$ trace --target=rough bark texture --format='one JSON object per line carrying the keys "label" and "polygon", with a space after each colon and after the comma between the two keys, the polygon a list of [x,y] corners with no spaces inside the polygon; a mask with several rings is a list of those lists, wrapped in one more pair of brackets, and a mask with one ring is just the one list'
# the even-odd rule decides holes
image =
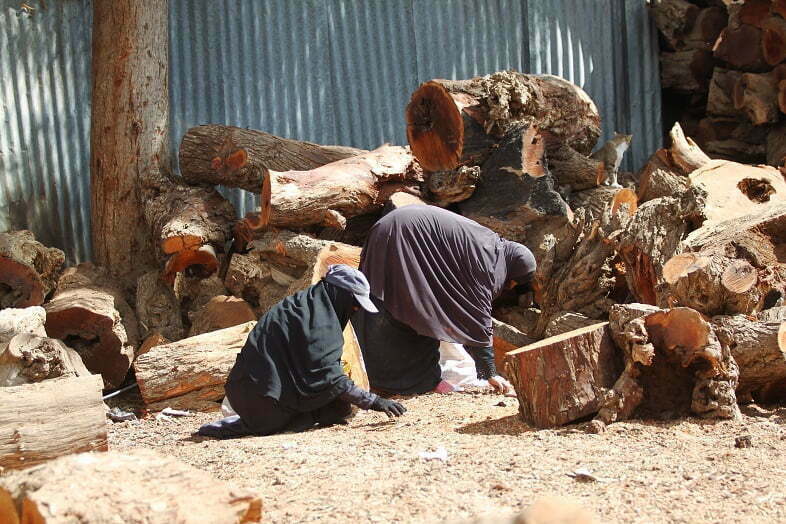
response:
{"label": "rough bark texture", "polygon": [[11,338],[7,344],[0,343],[0,387],[15,386],[60,377],[73,377],[90,375],[78,353],[58,340],[42,336],[25,333],[20,333]]}
{"label": "rough bark texture", "polygon": [[606,176],[604,162],[593,159],[576,151],[569,146],[563,144],[552,151],[548,157],[548,167],[555,178],[558,186],[569,186],[574,192],[599,186]]}
{"label": "rough bark texture", "polygon": [[781,125],[776,127],[768,134],[766,146],[767,152],[767,164],[778,167],[783,167],[786,162],[786,125]]}
{"label": "rough bark texture", "polygon": [[37,242],[30,231],[23,230],[0,233],[0,309],[12,307],[19,308],[41,305],[54,287],[61,272],[65,257],[61,250],[54,248],[48,248]]}
{"label": "rough bark texture", "polygon": [[780,320],[765,321],[752,319],[744,314],[734,316],[717,316],[712,319],[712,325],[721,344],[728,349],[739,367],[739,384],[737,390],[738,397],[743,398],[752,395],[757,402],[768,403],[786,399],[786,336],[784,336],[784,322]]}
{"label": "rough bark texture", "polygon": [[623,205],[628,205],[628,214],[633,215],[636,211],[638,207],[638,200],[635,193],[631,189],[603,186],[572,194],[569,202],[572,209],[576,210],[583,209],[586,217],[590,220],[599,220],[608,205],[612,208],[613,213]]}
{"label": "rough bark texture", "polygon": [[540,341],[507,354],[506,372],[517,393],[521,417],[527,423],[536,427],[551,427],[569,423],[597,412],[606,390],[612,387],[621,369],[618,353],[608,333],[608,323],[601,323]]}
{"label": "rough bark texture", "polygon": [[683,242],[680,249],[696,259],[683,263],[678,259],[668,264],[685,269],[681,271],[669,269],[669,281],[660,298],[660,303],[690,307],[710,316],[728,314],[752,314],[767,308],[768,302],[773,302],[785,294],[786,266],[783,262],[783,229],[786,225],[786,204],[770,204],[757,214],[705,226],[691,233]]}
{"label": "rough bark texture", "polygon": [[475,190],[477,182],[480,177],[480,168],[476,166],[461,166],[451,171],[441,171],[428,174],[426,184],[429,199],[439,206],[444,207],[452,203],[456,203],[466,200],[471,197]]}
{"label": "rough bark texture", "polygon": [[716,158],[722,158],[747,163],[764,163],[766,159],[766,148],[765,144],[768,133],[768,126],[754,126],[750,123],[737,118],[717,117],[706,117],[699,122],[696,134],[696,139],[703,149]]}
{"label": "rough bark texture", "polygon": [[167,79],[168,71],[168,1],[162,0],[141,3],[130,0],[99,0],[93,4],[92,57],[91,176],[92,242],[95,261],[123,279],[133,283],[146,266],[154,263],[154,250],[149,231],[144,220],[143,185],[159,180],[168,172],[168,148],[169,95]]}
{"label": "rough bark texture", "polygon": [[21,469],[41,463],[66,454],[88,451],[107,451],[106,417],[101,396],[102,381],[97,375],[86,376],[46,380],[40,383],[9,387],[0,387],[0,467],[11,469]]}
{"label": "rough bark texture", "polygon": [[651,10],[652,16],[656,26],[671,50],[682,49],[684,37],[694,25],[699,15],[700,11],[697,6],[685,0],[663,0],[653,5]]}
{"label": "rough bark texture", "polygon": [[256,494],[234,488],[203,471],[151,450],[141,449],[128,452],[88,453],[62,458],[37,468],[7,476],[0,483],[0,510],[5,509],[8,513],[9,523],[20,522],[40,524],[120,522],[147,524],[162,522],[192,524],[207,522],[216,523],[237,523],[260,522],[263,504]]}
{"label": "rough bark texture", "polygon": [[687,177],[677,174],[670,170],[649,166],[640,179],[640,183],[638,191],[639,204],[661,197],[677,197],[688,190],[689,180]]}
{"label": "rough bark texture", "polygon": [[763,20],[760,25],[762,32],[762,38],[761,42],[762,50],[762,54],[766,63],[772,66],[779,64],[786,59],[786,21],[781,16],[773,15]]}
{"label": "rough bark texture", "polygon": [[695,20],[691,29],[683,36],[681,44],[683,48],[711,51],[721,32],[727,25],[728,15],[725,7],[711,6],[701,10]]}
{"label": "rough bark texture", "polygon": [[269,171],[309,171],[321,166],[367,152],[361,149],[339,146],[327,146],[283,138],[260,131],[222,125],[211,124],[194,127],[188,130],[182,139],[179,152],[179,164],[183,178],[191,184],[220,185],[240,188],[257,193],[261,191],[265,174]]}
{"label": "rough bark texture", "polygon": [[515,327],[507,324],[496,319],[492,319],[493,331],[493,336],[492,340],[494,352],[495,365],[498,372],[507,377],[505,369],[505,363],[508,352],[512,351],[531,344],[536,341]]}
{"label": "rough bark texture", "polygon": [[184,331],[179,301],[175,295],[173,289],[166,284],[158,272],[149,272],[140,277],[137,282],[136,311],[140,328],[140,339],[145,339],[155,332],[160,334],[170,340],[178,340],[184,337]]}
{"label": "rough bark texture", "polygon": [[39,306],[34,306],[21,309],[9,308],[0,310],[0,348],[15,336],[22,333],[40,336],[46,336],[45,326],[46,316],[45,309]]}
{"label": "rough bark texture", "polygon": [[188,336],[192,337],[197,335],[230,327],[256,320],[257,316],[251,307],[245,300],[231,296],[220,295],[213,298],[198,310],[189,314],[191,326]]}
{"label": "rough bark texture", "polygon": [[735,84],[732,97],[735,109],[742,111],[749,121],[755,125],[759,125],[777,122],[780,117],[780,111],[778,105],[778,97],[777,84],[773,75],[766,74],[743,73]]}
{"label": "rough bark texture", "polygon": [[45,307],[47,313],[46,324],[47,333],[52,337],[60,339],[78,352],[90,372],[102,374],[106,388],[118,387],[124,379],[133,359],[135,348],[138,344],[137,319],[132,310],[124,300],[120,291],[114,287],[111,278],[101,269],[87,263],[67,270],[59,280],[57,289],[52,299]]}
{"label": "rough bark texture", "polygon": [[162,409],[168,406],[179,409],[188,409],[202,411],[216,409],[217,404],[224,396],[223,386],[239,352],[256,323],[252,321],[225,329],[204,334],[168,344],[153,347],[146,353],[138,357],[134,364],[134,368],[142,399],[152,409]]}
{"label": "rough bark texture", "polygon": [[762,31],[757,27],[746,24],[741,24],[736,27],[730,25],[722,31],[712,50],[715,58],[729,64],[732,68],[744,71],[759,72],[766,70],[767,66],[762,50]]}
{"label": "rough bark texture", "polygon": [[738,71],[730,70],[719,67],[715,67],[709,86],[706,109],[708,114],[717,116],[738,117],[743,117],[743,112],[735,107],[733,97],[735,87],[743,73]]}
{"label": "rough bark texture", "polygon": [[589,155],[600,134],[600,120],[594,103],[580,88],[560,78],[548,75],[527,75],[512,71],[502,71],[484,77],[455,81],[438,79],[424,83],[414,92],[406,109],[407,136],[414,155],[427,171],[442,171],[455,169],[459,165],[481,165],[492,148],[515,125],[538,125],[547,146],[565,142],[578,151]]}
{"label": "rough bark texture", "polygon": [[700,49],[690,49],[674,52],[664,52],[660,54],[662,88],[682,92],[702,92],[706,90],[713,72],[713,56],[711,51]]}
{"label": "rough bark texture", "polygon": [[548,338],[556,336],[593,325],[597,324],[597,320],[591,319],[583,314],[571,312],[562,312],[552,317],[545,330],[544,336]]}

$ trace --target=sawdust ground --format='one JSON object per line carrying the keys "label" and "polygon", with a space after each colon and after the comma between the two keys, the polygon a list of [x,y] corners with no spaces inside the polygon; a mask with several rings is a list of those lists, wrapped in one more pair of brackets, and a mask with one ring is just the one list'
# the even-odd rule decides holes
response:
{"label": "sawdust ground", "polygon": [[[554,430],[532,430],[517,418],[517,400],[496,395],[458,394],[446,395],[432,394],[403,399],[409,413],[390,423],[382,414],[361,411],[349,425],[314,430],[304,433],[219,441],[191,435],[199,425],[220,417],[218,412],[161,420],[149,415],[142,421],[113,424],[110,433],[110,447],[116,450],[147,447],[176,457],[219,478],[258,492],[265,503],[265,522],[445,522],[460,521],[477,516],[514,514],[544,495],[571,496],[595,512],[604,522],[786,522],[784,474],[786,443],[786,407],[743,407],[744,420],[714,422],[692,419],[665,422],[635,421],[614,424],[602,435],[586,434],[571,426]],[[432,451],[440,445],[448,450],[447,462],[420,459],[419,452]],[[582,467],[588,469],[600,480],[581,482],[567,475]],[[751,435],[751,448],[735,448],[735,436]]]}

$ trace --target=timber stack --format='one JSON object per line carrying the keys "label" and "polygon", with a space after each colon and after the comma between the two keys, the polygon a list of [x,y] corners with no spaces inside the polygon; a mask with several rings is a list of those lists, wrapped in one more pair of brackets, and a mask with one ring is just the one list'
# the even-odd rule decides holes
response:
{"label": "timber stack", "polygon": [[786,155],[786,61],[786,8],[781,0],[738,0],[732,1],[660,0],[652,5],[653,17],[660,33],[660,56],[662,85],[664,89],[664,112],[667,122],[679,121],[685,130],[711,157],[746,162],[782,166]]}

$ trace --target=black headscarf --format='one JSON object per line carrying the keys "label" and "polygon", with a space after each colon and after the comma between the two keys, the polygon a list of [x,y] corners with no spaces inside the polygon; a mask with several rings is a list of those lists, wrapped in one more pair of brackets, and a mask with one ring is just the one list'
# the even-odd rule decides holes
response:
{"label": "black headscarf", "polygon": [[393,211],[380,219],[372,228],[361,255],[360,269],[369,280],[372,295],[383,301],[385,308],[394,318],[415,330],[418,334],[446,341],[473,346],[491,345],[492,329],[492,302],[501,292],[507,280],[527,281],[535,270],[535,260],[530,251],[523,245],[501,239],[495,232],[471,220],[446,210],[432,206],[411,205]]}
{"label": "black headscarf", "polygon": [[352,384],[344,374],[341,363],[344,341],[342,332],[350,317],[355,300],[350,292],[323,281],[284,299],[264,315],[249,335],[239,357],[237,366],[242,366],[242,371],[232,372],[246,374],[256,385],[260,394],[278,400],[280,404],[299,411],[306,412],[322,407],[346,391]]}

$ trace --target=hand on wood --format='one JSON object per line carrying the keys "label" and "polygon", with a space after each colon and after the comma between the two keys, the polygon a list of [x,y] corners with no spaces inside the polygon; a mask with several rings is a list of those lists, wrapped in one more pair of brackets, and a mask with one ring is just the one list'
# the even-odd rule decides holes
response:
{"label": "hand on wood", "polygon": [[488,380],[489,384],[494,390],[496,392],[504,394],[506,396],[516,396],[513,386],[504,378],[498,375],[495,375]]}

